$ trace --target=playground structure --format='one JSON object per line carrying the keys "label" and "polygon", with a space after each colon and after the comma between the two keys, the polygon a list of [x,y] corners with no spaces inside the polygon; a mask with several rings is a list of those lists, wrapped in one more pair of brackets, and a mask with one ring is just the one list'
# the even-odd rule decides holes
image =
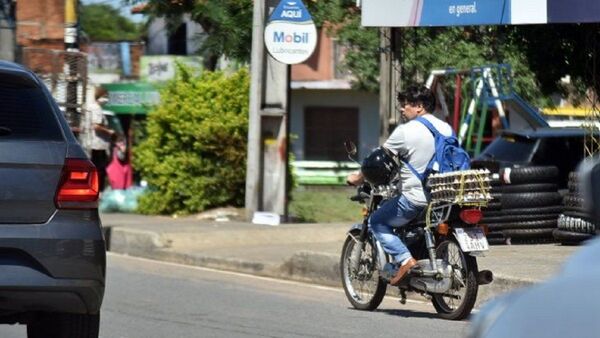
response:
{"label": "playground structure", "polygon": [[[493,140],[499,130],[504,129],[518,130],[527,129],[535,129],[549,127],[548,123],[537,109],[533,107],[518,95],[513,88],[511,67],[507,64],[496,64],[475,67],[465,70],[460,70],[451,68],[432,70],[426,82],[426,86],[430,88],[436,97],[438,104],[436,113],[451,124],[462,146],[474,156],[479,155],[486,145]],[[446,93],[451,91],[455,94],[450,99],[453,109],[450,111]]]}

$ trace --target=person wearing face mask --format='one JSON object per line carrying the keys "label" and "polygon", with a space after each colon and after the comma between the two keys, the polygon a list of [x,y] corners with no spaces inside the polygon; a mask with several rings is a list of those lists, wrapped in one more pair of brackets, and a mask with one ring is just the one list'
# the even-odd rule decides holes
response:
{"label": "person wearing face mask", "polygon": [[[427,205],[428,201],[424,190],[423,182],[414,172],[423,173],[436,152],[434,136],[425,124],[429,124],[444,136],[451,136],[453,131],[450,125],[431,114],[435,106],[435,99],[431,91],[423,86],[412,86],[397,96],[399,104],[403,107],[402,114],[407,122],[396,127],[385,143],[365,159],[379,161],[383,157],[392,159],[385,163],[389,165],[392,160],[398,163],[403,162],[410,165],[404,165],[400,168],[399,175],[402,186],[400,195],[390,199],[382,204],[370,217],[369,224],[371,230],[386,252],[392,256],[398,268],[396,275],[390,280],[390,284],[397,285],[417,263],[405,245],[394,233],[393,228],[404,226],[421,213]],[[369,180],[369,175],[360,171],[348,175],[347,182],[352,185],[358,185],[363,183],[365,179]],[[426,122],[420,121],[417,117],[422,117]]]}

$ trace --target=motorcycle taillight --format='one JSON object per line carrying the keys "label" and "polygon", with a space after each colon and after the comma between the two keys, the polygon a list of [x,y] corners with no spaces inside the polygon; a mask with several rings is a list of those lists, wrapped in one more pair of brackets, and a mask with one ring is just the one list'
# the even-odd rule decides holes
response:
{"label": "motorcycle taillight", "polygon": [[465,210],[461,210],[459,216],[462,221],[468,224],[475,224],[479,223],[482,218],[482,214],[481,210],[477,209],[463,209]]}

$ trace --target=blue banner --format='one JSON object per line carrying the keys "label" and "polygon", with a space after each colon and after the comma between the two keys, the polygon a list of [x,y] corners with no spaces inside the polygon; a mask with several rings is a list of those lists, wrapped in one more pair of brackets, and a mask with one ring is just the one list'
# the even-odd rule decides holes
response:
{"label": "blue banner", "polygon": [[510,23],[510,1],[500,0],[481,0],[477,1],[473,0],[431,0],[427,1],[423,1],[423,6],[419,26],[445,26],[468,25],[497,24],[503,24]]}
{"label": "blue banner", "polygon": [[301,0],[282,0],[275,9],[269,18],[269,22],[278,21],[283,21],[299,23],[303,22],[312,21],[312,18],[308,11],[304,5]]}
{"label": "blue banner", "polygon": [[362,26],[391,27],[448,26],[520,24],[571,23],[581,23],[600,22],[600,0],[362,0]]}

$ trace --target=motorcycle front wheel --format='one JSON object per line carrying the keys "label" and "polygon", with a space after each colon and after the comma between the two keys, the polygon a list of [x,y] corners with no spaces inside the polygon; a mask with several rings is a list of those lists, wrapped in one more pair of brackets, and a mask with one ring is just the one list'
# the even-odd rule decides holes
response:
{"label": "motorcycle front wheel", "polygon": [[451,320],[461,320],[467,317],[470,313],[475,303],[478,291],[478,286],[476,278],[478,271],[477,263],[475,258],[463,252],[457,242],[450,240],[441,242],[436,251],[437,258],[447,261],[453,268],[453,277],[451,289],[443,294],[434,294],[432,300],[433,305],[440,317]]}
{"label": "motorcycle front wheel", "polygon": [[343,288],[348,299],[355,309],[372,311],[377,308],[381,303],[386,292],[387,284],[380,276],[381,267],[379,263],[379,257],[370,240],[365,241],[364,247],[361,252],[359,261],[355,264],[351,264],[351,257],[353,250],[359,245],[350,234],[344,243],[342,251],[340,265]]}

